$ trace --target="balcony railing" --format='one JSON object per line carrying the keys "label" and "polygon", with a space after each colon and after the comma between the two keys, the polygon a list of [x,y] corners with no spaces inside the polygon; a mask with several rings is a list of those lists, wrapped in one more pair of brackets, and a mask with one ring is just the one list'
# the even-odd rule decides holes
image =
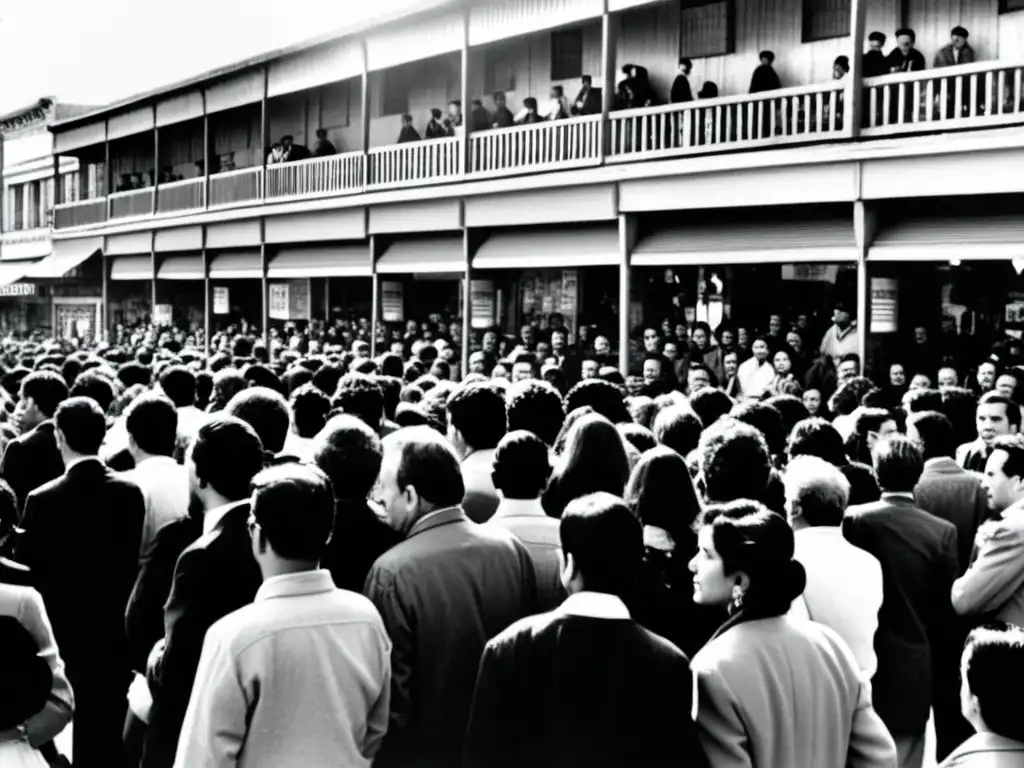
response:
{"label": "balcony railing", "polygon": [[472,154],[472,173],[477,176],[502,176],[539,170],[560,170],[600,163],[600,115],[552,121],[508,128],[494,129],[471,134]]}
{"label": "balcony railing", "polygon": [[374,148],[368,154],[369,171],[368,186],[380,189],[428,184],[442,181],[460,176],[462,172],[461,153],[462,137],[449,137]]}
{"label": "balcony railing", "polygon": [[158,189],[157,211],[160,213],[196,210],[204,207],[205,184],[205,177],[200,177],[161,184]]}
{"label": "balcony railing", "polygon": [[58,230],[87,225],[101,223],[107,221],[107,201],[106,197],[101,197],[61,204],[54,206],[54,228]]}
{"label": "balcony railing", "polygon": [[153,188],[142,189],[111,193],[109,197],[110,203],[110,217],[114,219],[151,214],[153,209]]}
{"label": "balcony railing", "polygon": [[364,155],[360,152],[351,152],[324,157],[313,158],[296,162],[267,166],[267,198],[304,197],[352,193],[362,191],[364,184]]}
{"label": "balcony railing", "polygon": [[1024,123],[1024,92],[1022,88],[1024,62],[1011,63],[995,61],[973,63],[909,73],[900,73],[865,79],[865,95],[862,132],[866,137],[967,128],[979,128]]}
{"label": "balcony railing", "polygon": [[757,94],[701,100],[655,107],[617,111],[610,114],[611,156],[608,161],[619,162],[669,156],[708,153],[841,138],[845,135],[843,119],[844,85],[841,80],[823,84],[783,89]]}
{"label": "balcony railing", "polygon": [[262,198],[262,190],[263,170],[262,165],[214,174],[210,178],[209,203],[210,207],[256,202]]}

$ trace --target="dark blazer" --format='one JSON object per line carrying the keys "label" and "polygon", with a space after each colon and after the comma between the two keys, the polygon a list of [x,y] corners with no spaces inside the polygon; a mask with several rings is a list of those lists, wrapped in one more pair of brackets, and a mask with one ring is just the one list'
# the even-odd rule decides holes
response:
{"label": "dark blazer", "polygon": [[123,619],[125,607],[135,579],[146,504],[138,487],[112,472],[95,456],[73,465],[64,475],[29,493],[24,512],[24,530],[16,557],[30,568],[36,589],[42,594],[75,696],[75,725],[72,750],[77,764],[118,766],[125,763],[121,734],[127,706],[126,695],[131,676]]}
{"label": "dark blazer", "polygon": [[966,470],[977,472],[984,472],[985,467],[990,452],[988,448],[980,438],[968,443],[966,443],[958,447],[955,456],[956,463]]}
{"label": "dark blazer", "polygon": [[917,507],[953,524],[957,528],[959,569],[957,575],[962,575],[970,564],[971,553],[978,528],[989,515],[988,497],[980,475],[962,468],[951,458],[944,457],[927,463],[914,492]]}
{"label": "dark blazer", "polygon": [[7,445],[0,468],[0,473],[14,491],[17,497],[19,512],[23,512],[28,494],[48,482],[64,474],[64,465],[55,440],[55,424],[51,421],[44,421],[31,431],[20,436]]}
{"label": "dark blazer", "polygon": [[884,596],[875,640],[878,668],[872,682],[874,707],[893,735],[916,735],[924,731],[933,702],[935,677],[933,671],[954,668],[957,651],[950,647],[949,635],[955,621],[950,599],[951,588],[958,569],[956,527],[917,508],[911,499],[890,496],[877,502],[848,508],[842,526],[844,537],[853,544],[874,555],[882,566]]}
{"label": "dark blazer", "polygon": [[364,591],[381,613],[393,644],[390,726],[375,764],[380,768],[459,765],[479,661],[486,642],[517,620],[534,612],[537,598],[536,574],[528,551],[512,534],[495,526],[481,526],[470,521],[460,507],[451,507],[413,525],[405,540],[379,558],[369,573]]}
{"label": "dark blazer", "polygon": [[148,680],[153,701],[141,764],[143,768],[169,768],[173,765],[179,734],[189,700],[205,634],[211,625],[224,616],[252,602],[262,580],[259,568],[252,555],[247,523],[250,510],[248,500],[232,507],[210,533],[205,533],[183,551],[176,564],[170,594],[164,612],[165,629],[163,646],[155,649],[149,661]]}
{"label": "dark blazer", "polygon": [[336,587],[362,593],[368,574],[375,561],[392,547],[402,541],[402,536],[388,525],[364,502],[337,501],[333,531],[321,561],[321,567],[330,571]]}
{"label": "dark blazer", "polygon": [[558,610],[517,621],[487,644],[480,664],[462,764],[467,768],[609,766],[707,766],[691,715],[693,683],[687,657],[675,646],[629,619],[609,619],[567,615]]}

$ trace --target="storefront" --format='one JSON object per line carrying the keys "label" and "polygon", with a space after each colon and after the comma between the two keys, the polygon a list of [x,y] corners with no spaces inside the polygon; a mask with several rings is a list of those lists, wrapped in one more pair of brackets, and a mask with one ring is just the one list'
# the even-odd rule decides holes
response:
{"label": "storefront", "polygon": [[155,323],[162,327],[173,326],[193,334],[203,329],[205,321],[205,290],[203,258],[200,252],[157,255],[157,275],[154,316]]}
{"label": "storefront", "polygon": [[248,329],[258,332],[262,329],[263,295],[262,284],[262,257],[259,249],[239,249],[208,254],[212,317],[210,323],[211,335],[231,329],[237,332]]}

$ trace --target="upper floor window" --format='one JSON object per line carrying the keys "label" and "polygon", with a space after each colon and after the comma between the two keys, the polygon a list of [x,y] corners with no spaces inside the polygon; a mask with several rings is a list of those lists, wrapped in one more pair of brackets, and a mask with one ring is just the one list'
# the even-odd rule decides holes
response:
{"label": "upper floor window", "polygon": [[551,32],[551,77],[553,81],[582,78],[583,72],[583,28],[576,28]]}
{"label": "upper floor window", "polygon": [[485,78],[485,93],[491,94],[501,91],[506,92],[515,90],[515,49],[511,46],[497,45],[486,49]]}
{"label": "upper floor window", "polygon": [[1024,11],[1024,0],[1000,0],[999,5],[999,13],[1008,13],[1016,11]]}
{"label": "upper floor window", "polygon": [[680,24],[680,56],[695,58],[729,54],[735,51],[734,16],[734,5],[732,0],[719,1],[695,6],[685,6],[681,9]]}
{"label": "upper floor window", "polygon": [[408,84],[400,76],[402,71],[399,67],[396,71],[383,71],[383,104],[382,115],[401,115],[409,112],[410,104]]}
{"label": "upper floor window", "polygon": [[832,38],[843,37],[850,35],[851,7],[850,0],[803,0],[803,26],[802,37],[803,43]]}

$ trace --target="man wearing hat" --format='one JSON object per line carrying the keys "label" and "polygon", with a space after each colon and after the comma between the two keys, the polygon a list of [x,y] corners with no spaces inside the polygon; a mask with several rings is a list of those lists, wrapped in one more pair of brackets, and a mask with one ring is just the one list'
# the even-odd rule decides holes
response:
{"label": "man wearing hat", "polygon": [[933,66],[937,68],[971,63],[975,62],[975,52],[968,42],[968,32],[963,26],[955,26],[951,32],[951,42],[942,48],[936,53]]}
{"label": "man wearing hat", "polygon": [[887,59],[890,72],[899,72],[922,71],[926,68],[924,57],[915,47],[916,37],[915,31],[907,27],[896,30],[896,47],[888,54]]}
{"label": "man wearing hat", "polygon": [[889,66],[882,50],[886,41],[886,35],[879,31],[872,31],[868,37],[869,43],[869,50],[863,54],[863,77],[867,78],[889,74]]}

